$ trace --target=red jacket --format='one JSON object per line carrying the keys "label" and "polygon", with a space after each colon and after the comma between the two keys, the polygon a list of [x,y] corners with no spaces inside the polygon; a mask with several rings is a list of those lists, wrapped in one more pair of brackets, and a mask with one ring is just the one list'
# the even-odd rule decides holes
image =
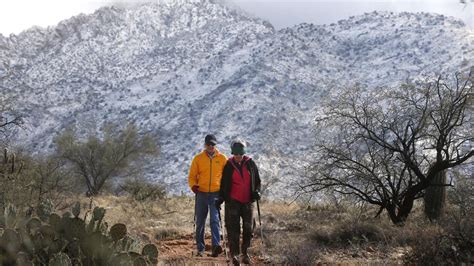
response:
{"label": "red jacket", "polygon": [[[241,165],[241,171],[239,165],[235,161],[233,157],[229,159],[224,167],[221,183],[219,194],[220,197],[226,201],[230,199],[238,201],[245,204],[256,200],[252,198],[252,192],[260,191],[261,183],[258,169],[254,161],[249,156],[244,156]],[[252,179],[253,181],[253,187],[252,184]]]}
{"label": "red jacket", "polygon": [[230,192],[230,198],[231,198],[242,203],[249,203],[251,200],[251,178],[250,173],[247,166],[248,157],[244,157],[240,164],[232,159],[227,160],[234,168],[232,176],[232,184]]}

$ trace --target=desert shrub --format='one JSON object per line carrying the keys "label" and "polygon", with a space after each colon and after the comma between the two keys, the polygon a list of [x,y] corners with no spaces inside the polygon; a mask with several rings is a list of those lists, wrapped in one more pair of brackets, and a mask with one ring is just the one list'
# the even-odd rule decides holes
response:
{"label": "desert shrub", "polygon": [[418,236],[412,244],[412,252],[404,259],[408,263],[420,263],[422,264],[428,262],[433,263],[434,265],[447,263],[448,261],[455,262],[457,253],[456,249],[452,240],[444,235],[441,228],[434,226],[433,227],[427,228],[418,232]]}
{"label": "desert shrub", "polygon": [[124,191],[130,195],[134,199],[138,201],[153,201],[165,198],[166,194],[166,190],[161,184],[149,182],[144,180],[138,179],[129,179],[124,182],[124,184],[120,185],[120,190]]}
{"label": "desert shrub", "polygon": [[461,218],[465,217],[469,217],[474,215],[474,178],[470,177],[467,173],[462,173],[464,172],[456,170],[451,172],[454,178],[454,185],[449,192],[448,197],[449,203],[457,210],[457,214],[453,213],[452,215],[455,215]]}
{"label": "desert shrub", "polygon": [[428,262],[434,264],[456,264],[465,263],[472,264],[474,261],[474,216],[459,218],[448,211],[446,217],[435,224],[431,224],[420,228],[416,234],[416,237],[411,238],[410,245],[413,251],[404,259],[409,263],[424,263]]}
{"label": "desert shrub", "polygon": [[181,235],[180,231],[174,228],[162,228],[164,229],[160,229],[156,232],[155,237],[156,240],[160,240],[171,239],[179,237]]}
{"label": "desert shrub", "polygon": [[30,208],[36,208],[45,199],[50,199],[56,207],[62,206],[69,195],[74,183],[71,174],[64,166],[64,162],[60,159],[49,156],[32,156],[20,151],[15,151],[4,149],[0,156],[0,178],[2,182],[0,189],[0,212],[8,202],[13,202],[19,210]]}
{"label": "desert shrub", "polygon": [[318,258],[316,251],[314,247],[307,243],[300,243],[295,246],[290,246],[283,252],[284,256],[281,263],[284,265],[314,265]]}
{"label": "desert shrub", "polygon": [[265,245],[266,248],[271,248],[268,250],[272,255],[272,263],[280,265],[313,265],[319,259],[318,252],[318,247],[316,243],[308,240],[305,236],[300,235],[296,236],[290,233],[285,233],[280,231],[273,234],[266,235],[272,239],[271,245]]}
{"label": "desert shrub", "polygon": [[336,224],[333,228],[321,228],[318,230],[313,231],[310,238],[315,242],[328,245],[334,244],[335,245],[339,245],[358,244],[374,242],[381,242],[386,240],[385,234],[380,227],[373,223],[365,222],[360,222],[347,221]]}

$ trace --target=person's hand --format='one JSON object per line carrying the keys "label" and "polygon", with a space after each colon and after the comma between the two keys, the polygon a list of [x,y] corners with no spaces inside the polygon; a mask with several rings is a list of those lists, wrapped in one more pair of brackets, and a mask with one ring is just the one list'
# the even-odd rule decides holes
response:
{"label": "person's hand", "polygon": [[252,199],[253,201],[257,201],[261,199],[261,195],[259,191],[256,191],[252,192]]}
{"label": "person's hand", "polygon": [[194,185],[191,189],[194,193],[197,193],[199,190],[199,186],[198,185]]}
{"label": "person's hand", "polygon": [[221,206],[224,201],[224,199],[220,197],[215,200],[215,205],[218,210],[222,209],[221,208]]}

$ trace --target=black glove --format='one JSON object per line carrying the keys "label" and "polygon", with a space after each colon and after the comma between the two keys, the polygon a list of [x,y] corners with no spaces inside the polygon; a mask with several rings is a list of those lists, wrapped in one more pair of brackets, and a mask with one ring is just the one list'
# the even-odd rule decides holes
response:
{"label": "black glove", "polygon": [[261,195],[259,191],[256,191],[252,192],[252,199],[253,201],[257,201],[261,199]]}
{"label": "black glove", "polygon": [[218,210],[222,209],[221,208],[221,205],[224,201],[224,199],[220,197],[215,200],[215,205]]}

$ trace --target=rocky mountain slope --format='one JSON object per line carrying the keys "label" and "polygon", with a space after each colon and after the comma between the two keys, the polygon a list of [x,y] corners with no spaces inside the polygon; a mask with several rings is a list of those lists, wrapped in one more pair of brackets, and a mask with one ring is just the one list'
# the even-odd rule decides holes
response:
{"label": "rocky mountain slope", "polygon": [[47,29],[32,28],[18,35],[0,36],[0,88],[3,94],[14,99],[17,107],[28,114],[28,128],[18,136],[18,141],[36,152],[47,152],[53,148],[52,139],[67,126],[74,125],[83,133],[106,122],[123,123],[134,120],[144,132],[150,132],[158,137],[161,148],[160,156],[149,161],[146,170],[147,177],[167,185],[174,192],[187,191],[187,172],[193,155],[201,149],[204,136],[209,132],[215,133],[221,142],[220,149],[229,154],[228,143],[238,135],[248,140],[250,152],[261,166],[267,194],[276,197],[292,194],[287,188],[290,180],[297,180],[300,174],[294,170],[308,162],[313,140],[314,120],[320,99],[331,90],[356,84],[382,89],[424,75],[446,74],[468,68],[474,60],[474,32],[459,21],[441,15],[420,13],[370,13],[326,25],[301,24],[277,31],[268,22],[249,17],[221,4],[208,0],[183,0],[126,7],[104,7],[89,15],[79,15]]}

